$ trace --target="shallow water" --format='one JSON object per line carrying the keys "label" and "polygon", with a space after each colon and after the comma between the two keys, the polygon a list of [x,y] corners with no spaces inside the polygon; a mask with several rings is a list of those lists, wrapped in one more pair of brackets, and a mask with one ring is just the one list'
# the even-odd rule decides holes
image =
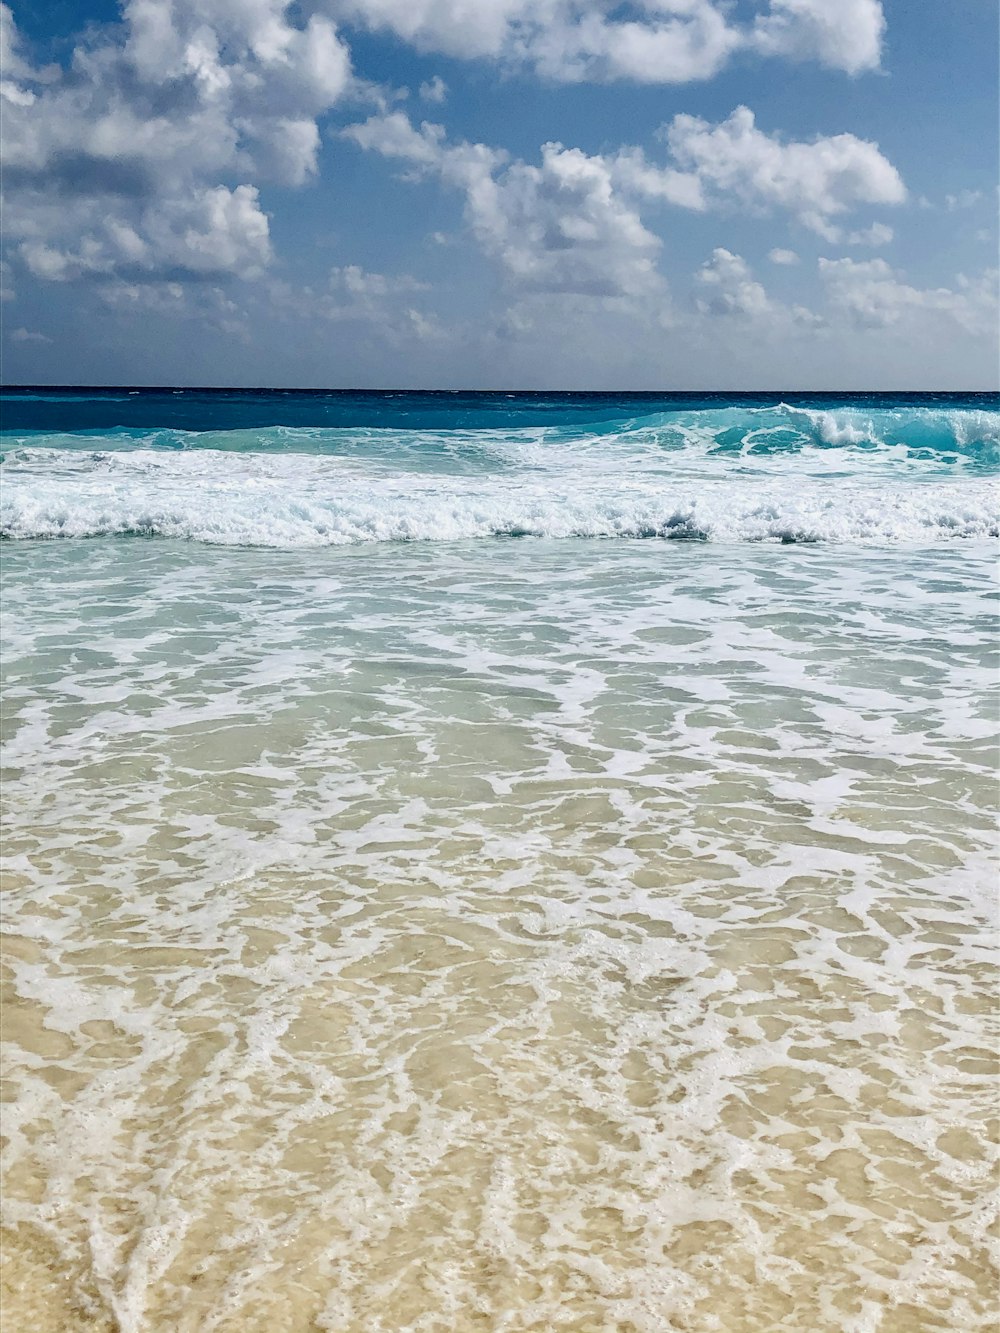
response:
{"label": "shallow water", "polygon": [[996,1316],[992,1188],[996,1178],[995,548],[981,539],[879,547],[496,540],[268,551],[114,537],[5,547],[6,696],[6,1317],[12,1328],[168,1333],[450,1333],[455,1330],[597,1333],[913,1333],[993,1329]]}

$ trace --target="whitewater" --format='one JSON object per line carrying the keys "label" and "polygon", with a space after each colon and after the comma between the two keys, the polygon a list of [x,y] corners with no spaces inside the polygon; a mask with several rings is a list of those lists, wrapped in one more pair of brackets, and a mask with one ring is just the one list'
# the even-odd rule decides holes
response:
{"label": "whitewater", "polygon": [[314,546],[383,541],[445,541],[489,537],[651,537],[736,542],[904,542],[998,535],[1000,507],[995,475],[1000,456],[1000,413],[981,409],[809,409],[780,403],[775,406],[647,413],[587,426],[493,425],[487,411],[483,429],[290,426],[213,430],[114,428],[107,433],[7,432],[0,534],[10,538],[157,536],[239,546]]}
{"label": "whitewater", "polygon": [[732,395],[319,393],[76,388],[5,391],[0,469],[3,683],[4,1320],[44,1333],[967,1333],[995,1328],[997,1271],[997,561],[1000,406],[995,395]]}

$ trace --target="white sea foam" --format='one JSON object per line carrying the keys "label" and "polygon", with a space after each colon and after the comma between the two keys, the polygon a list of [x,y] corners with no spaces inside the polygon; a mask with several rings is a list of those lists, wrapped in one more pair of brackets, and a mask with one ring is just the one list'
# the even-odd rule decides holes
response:
{"label": "white sea foam", "polygon": [[[10,546],[5,557],[5,811],[8,1087],[3,1207],[10,1229],[5,1321],[127,1333],[453,1333],[661,1333],[671,1328],[720,1333],[986,1333],[996,1324],[991,1246],[995,893],[992,549],[977,542],[879,550],[574,543],[444,546],[238,551],[165,542]],[[31,1289],[50,1295],[42,1315],[22,1318]]]}
{"label": "white sea foam", "polygon": [[622,468],[604,459],[598,469],[551,459],[541,475],[529,467],[501,474],[447,475],[408,471],[362,460],[303,455],[226,454],[208,450],[182,455],[154,451],[84,452],[27,448],[9,455],[0,513],[0,532],[9,539],[138,535],[188,539],[215,544],[275,547],[309,547],[369,542],[450,541],[498,536],[690,538],[723,542],[831,542],[857,544],[910,543],[996,535],[1000,522],[1000,503],[995,483],[984,479],[862,475],[837,478],[779,465],[748,470],[732,464],[675,475],[667,465]]}

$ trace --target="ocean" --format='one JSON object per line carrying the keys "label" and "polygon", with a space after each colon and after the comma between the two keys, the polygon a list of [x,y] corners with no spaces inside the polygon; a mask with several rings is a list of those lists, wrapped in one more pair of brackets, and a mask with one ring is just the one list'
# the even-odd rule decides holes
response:
{"label": "ocean", "polygon": [[996,1325],[997,563],[1000,403],[995,395],[520,394],[38,389],[4,391],[0,505],[3,575],[6,1110],[4,1116],[5,1325],[45,1333],[970,1333]]}

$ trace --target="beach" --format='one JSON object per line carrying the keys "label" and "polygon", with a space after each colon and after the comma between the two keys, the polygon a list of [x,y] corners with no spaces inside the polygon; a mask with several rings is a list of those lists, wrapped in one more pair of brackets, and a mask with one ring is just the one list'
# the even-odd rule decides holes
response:
{"label": "beach", "polygon": [[550,1333],[975,1333],[996,1321],[996,477],[1000,414],[988,394],[809,401],[514,395],[263,399],[82,394],[13,398],[4,439],[4,746],[5,1326],[56,1333]]}

